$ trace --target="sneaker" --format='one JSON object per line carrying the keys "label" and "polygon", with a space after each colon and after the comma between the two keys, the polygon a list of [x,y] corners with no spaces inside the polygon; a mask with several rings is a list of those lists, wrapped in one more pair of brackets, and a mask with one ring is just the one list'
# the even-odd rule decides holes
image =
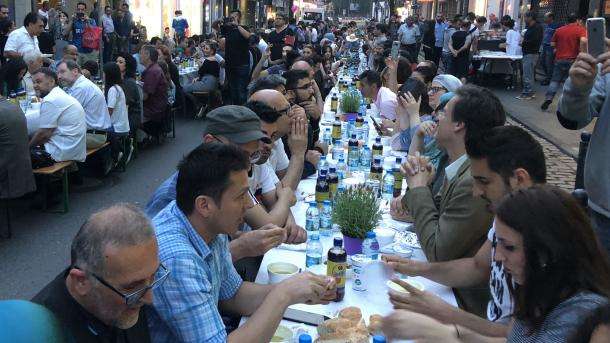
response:
{"label": "sneaker", "polygon": [[552,100],[547,100],[549,99],[545,100],[543,104],[541,106],[541,110],[546,111],[552,102]]}
{"label": "sneaker", "polygon": [[535,98],[535,95],[531,94],[531,95],[526,94],[522,94],[520,95],[515,97],[516,99],[521,100],[530,100]]}

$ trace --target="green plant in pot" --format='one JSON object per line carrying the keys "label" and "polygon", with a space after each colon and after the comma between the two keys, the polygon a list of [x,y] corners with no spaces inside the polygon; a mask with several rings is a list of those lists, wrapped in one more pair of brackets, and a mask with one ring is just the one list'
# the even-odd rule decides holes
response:
{"label": "green plant in pot", "polygon": [[350,119],[356,119],[360,106],[360,96],[359,91],[347,91],[342,94],[341,101],[341,110],[343,113],[342,120],[347,121]]}
{"label": "green plant in pot", "polygon": [[366,236],[366,233],[374,229],[381,218],[381,213],[378,199],[374,193],[369,187],[361,186],[355,186],[337,194],[334,199],[334,203],[332,219],[334,224],[338,224],[344,237],[345,247],[348,255],[350,255],[362,253],[362,242]]}

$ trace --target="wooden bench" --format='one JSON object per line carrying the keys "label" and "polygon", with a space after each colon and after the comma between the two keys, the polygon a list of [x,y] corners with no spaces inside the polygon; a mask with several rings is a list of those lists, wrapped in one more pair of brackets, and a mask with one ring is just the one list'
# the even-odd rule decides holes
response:
{"label": "wooden bench", "polygon": [[[48,207],[47,199],[48,193],[48,185],[49,185],[51,176],[60,176],[62,179],[62,210],[58,211],[51,211],[54,212],[67,213],[69,209],[69,186],[68,177],[69,167],[72,167],[76,163],[73,161],[64,161],[62,162],[57,162],[50,166],[33,170],[34,175],[39,175],[41,179],[41,189],[43,200],[43,211],[47,211]],[[109,143],[107,142],[99,147],[86,150],[86,157],[90,156],[109,145]]]}

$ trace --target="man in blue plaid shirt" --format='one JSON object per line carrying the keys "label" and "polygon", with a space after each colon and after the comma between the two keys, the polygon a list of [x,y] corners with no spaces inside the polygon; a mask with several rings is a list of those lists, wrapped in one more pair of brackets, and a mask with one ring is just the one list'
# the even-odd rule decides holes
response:
{"label": "man in blue plaid shirt", "polygon": [[[249,158],[239,147],[218,143],[204,143],[185,157],[178,167],[177,197],[153,219],[159,246],[159,259],[171,272],[165,283],[154,290],[153,297],[154,308],[150,311],[148,319],[152,342],[248,342],[254,337],[262,341],[270,341],[287,307],[296,303],[325,303],[333,298],[336,292],[334,279],[303,272],[276,285],[260,285],[242,281],[232,265],[227,236],[236,233],[243,221],[245,211],[253,205],[248,193],[248,180]],[[219,306],[224,312],[250,316],[247,322],[227,336],[219,311]]]}

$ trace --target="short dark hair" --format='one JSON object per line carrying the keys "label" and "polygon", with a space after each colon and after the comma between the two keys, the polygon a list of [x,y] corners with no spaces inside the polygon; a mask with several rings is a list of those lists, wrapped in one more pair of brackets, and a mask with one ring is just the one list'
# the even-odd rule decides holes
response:
{"label": "short dark hair", "polygon": [[35,25],[38,21],[39,20],[43,21],[43,17],[38,14],[34,12],[30,12],[25,16],[24,21],[23,23],[24,27],[28,27],[30,24],[34,24]]}
{"label": "short dark hair", "polygon": [[87,4],[83,2],[78,2],[76,6],[78,7],[80,5],[84,6],[86,10],[87,7]]}
{"label": "short dark hair", "polygon": [[281,85],[285,86],[286,82],[285,78],[279,75],[272,74],[260,78],[256,80],[251,82],[248,86],[248,97],[260,90],[269,89],[277,89]]}
{"label": "short dark hair", "polygon": [[388,30],[388,26],[387,25],[382,23],[379,23],[375,25],[376,29],[380,31],[381,33],[386,34],[387,34]]}
{"label": "short dark hair", "polygon": [[429,104],[429,99],[426,86],[421,80],[411,77],[404,82],[398,90],[398,94],[401,95],[408,92],[417,100],[421,99],[419,111],[421,115],[421,113],[431,113],[432,109]]}
{"label": "short dark hair", "polygon": [[297,88],[298,86],[298,82],[303,79],[310,78],[310,76],[308,72],[304,70],[289,70],[283,74],[283,76],[286,80],[286,84],[285,86],[287,90],[293,90]]}
{"label": "short dark hair", "polygon": [[489,90],[478,86],[470,85],[466,85],[457,89],[455,93],[457,99],[453,111],[453,122],[464,122],[466,131],[466,137],[470,136],[475,138],[484,134],[490,129],[494,127],[504,125],[506,120],[506,116],[504,108],[498,97]]}
{"label": "short dark hair", "polygon": [[592,229],[589,217],[575,198],[568,193],[556,187],[548,185],[538,185],[530,188],[516,190],[506,196],[495,208],[496,219],[502,222],[522,236],[525,259],[524,270],[524,282],[516,287],[508,287],[514,302],[514,318],[523,321],[531,332],[538,330],[550,312],[562,302],[580,292],[587,291],[606,297],[610,296],[610,267],[607,255]]}
{"label": "short dark hair", "polygon": [[424,82],[429,83],[431,83],[436,75],[436,70],[429,66],[420,66],[418,67],[414,70],[422,74],[424,78]]}
{"label": "short dark hair", "polygon": [[150,43],[150,44],[154,46],[155,44],[156,46],[156,43],[161,41],[161,39],[157,36],[155,36],[151,38]]}
{"label": "short dark hair", "polygon": [[72,60],[63,60],[59,63],[58,68],[60,64],[65,64],[68,70],[77,70],[80,72],[81,72],[81,68],[77,62]]}
{"label": "short dark hair", "polygon": [[242,12],[239,9],[235,8],[231,10],[230,13],[230,14],[235,13],[237,13],[240,17],[242,16]]}
{"label": "short dark hair", "polygon": [[544,15],[552,19],[554,19],[555,15],[554,12],[548,12]]}
{"label": "short dark hair", "polygon": [[576,13],[571,13],[568,15],[567,22],[569,23],[573,23],[577,21],[578,17]]}
{"label": "short dark hair", "polygon": [[485,24],[487,22],[487,18],[484,16],[479,16],[476,18],[476,22],[478,23]]}
{"label": "short dark hair", "polygon": [[524,13],[524,17],[530,18],[536,20],[536,13],[532,11],[527,11]]}
{"label": "short dark hair", "polygon": [[85,69],[89,71],[91,75],[98,75],[99,71],[99,66],[98,62],[92,60],[88,60],[82,65],[81,69]]}
{"label": "short dark hair", "polygon": [[153,63],[159,62],[158,61],[158,59],[159,55],[157,50],[154,46],[150,45],[145,45],[141,47],[148,53],[149,57]]}
{"label": "short dark hair", "polygon": [[230,173],[238,171],[247,170],[250,166],[249,159],[246,152],[235,145],[213,142],[202,144],[193,150],[186,156],[181,161],[178,166],[178,176],[176,186],[176,201],[178,208],[187,215],[193,212],[195,199],[199,196],[204,195],[208,196],[218,203],[220,202],[222,195],[229,186]]}
{"label": "short dark hair", "polygon": [[245,106],[252,110],[262,121],[266,123],[271,124],[275,123],[282,115],[273,108],[267,104],[263,102],[259,101],[248,101]]}
{"label": "short dark hair", "polygon": [[491,129],[477,138],[472,138],[466,139],[466,149],[468,156],[472,159],[486,159],[488,165],[490,170],[502,176],[506,184],[517,168],[523,168],[528,172],[534,182],[541,184],[546,182],[546,171],[545,156],[542,147],[539,142],[526,131],[516,126],[499,126]]}
{"label": "short dark hair", "polygon": [[49,78],[53,79],[56,85],[58,84],[58,78],[56,72],[55,72],[51,69],[47,67],[42,67],[32,73],[31,75],[33,76],[40,73],[45,75],[48,79]]}
{"label": "short dark hair", "polygon": [[359,75],[359,80],[361,81],[365,81],[368,85],[376,84],[378,88],[382,87],[382,83],[380,75],[378,72],[372,70],[369,70],[365,71]]}

